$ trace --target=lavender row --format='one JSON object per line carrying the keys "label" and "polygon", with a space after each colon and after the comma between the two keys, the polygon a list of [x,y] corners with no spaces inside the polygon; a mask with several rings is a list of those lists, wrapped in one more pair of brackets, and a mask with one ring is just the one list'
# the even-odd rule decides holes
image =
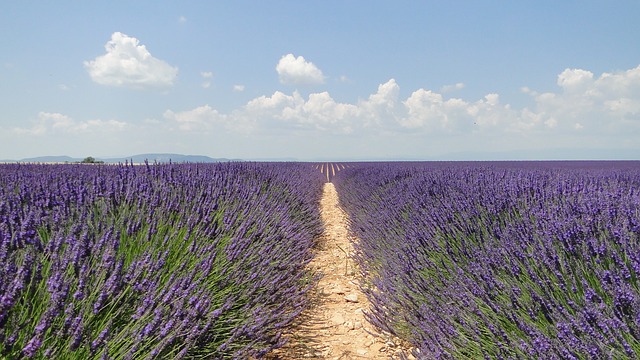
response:
{"label": "lavender row", "polygon": [[475,358],[498,359],[548,359],[637,358],[640,354],[640,162],[616,163],[556,162],[550,163],[387,163],[359,164],[341,172],[333,179],[344,207],[351,217],[351,230],[359,239],[357,259],[367,281],[364,288],[374,307],[368,315],[372,322],[412,343],[418,358],[459,359]]}
{"label": "lavender row", "polygon": [[113,165],[0,165],[0,358],[156,359],[173,358],[234,358],[259,357],[281,344],[280,334],[306,306],[305,294],[315,280],[305,269],[314,237],[322,231],[317,207],[324,178],[304,164],[227,163],[223,164]]}

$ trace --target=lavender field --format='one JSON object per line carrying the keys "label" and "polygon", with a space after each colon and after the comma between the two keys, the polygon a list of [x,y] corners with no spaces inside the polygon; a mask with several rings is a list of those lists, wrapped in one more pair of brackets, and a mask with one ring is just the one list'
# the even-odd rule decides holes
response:
{"label": "lavender field", "polygon": [[315,163],[255,163],[120,165],[58,165],[0,164],[0,359],[181,359],[259,358],[283,345],[282,335],[310,305],[309,291],[318,278],[305,267],[313,255],[314,240],[322,231],[318,206],[324,181],[333,181],[349,218],[364,291],[374,307],[367,313],[370,322],[410,343],[417,359],[634,359],[640,354],[640,162],[522,162],[458,163],[352,163],[321,172]]}
{"label": "lavender field", "polygon": [[281,345],[281,333],[307,305],[305,294],[314,282],[314,275],[305,270],[314,238],[321,230],[317,205],[324,179],[320,173],[308,171],[308,166],[297,164],[227,163],[223,164],[109,165],[32,165],[16,164],[0,166],[0,358],[105,359],[256,358]]}
{"label": "lavender field", "polygon": [[636,162],[536,162],[532,163],[369,163],[357,164],[337,174],[333,179],[343,206],[351,218],[351,229],[359,239],[357,259],[366,282],[364,288],[374,307],[369,314],[370,321],[412,343],[415,357],[430,359],[633,359],[640,355],[640,295],[638,277],[640,273],[640,164]]}

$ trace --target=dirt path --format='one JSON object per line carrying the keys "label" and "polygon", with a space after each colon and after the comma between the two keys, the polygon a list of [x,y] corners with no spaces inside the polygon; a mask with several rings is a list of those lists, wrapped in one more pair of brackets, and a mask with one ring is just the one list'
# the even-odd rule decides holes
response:
{"label": "dirt path", "polygon": [[285,360],[307,358],[334,359],[396,359],[401,349],[390,336],[376,332],[364,317],[363,310],[368,310],[370,305],[367,298],[360,292],[353,261],[349,258],[352,248],[348,235],[347,217],[339,206],[338,197],[333,184],[329,182],[325,184],[321,204],[321,215],[326,229],[318,245],[316,256],[310,264],[312,270],[323,274],[313,296],[316,302],[310,310],[300,315],[304,322],[297,327],[292,334],[288,334],[289,342],[287,346],[274,352],[267,358]]}

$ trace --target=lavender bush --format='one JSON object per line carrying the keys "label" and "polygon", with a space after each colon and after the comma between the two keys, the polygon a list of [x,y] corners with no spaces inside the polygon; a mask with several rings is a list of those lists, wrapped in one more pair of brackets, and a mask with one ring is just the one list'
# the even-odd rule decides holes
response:
{"label": "lavender bush", "polygon": [[640,351],[640,162],[559,162],[553,163],[389,163],[359,164],[340,172],[333,179],[344,206],[351,217],[351,229],[360,240],[357,258],[367,282],[364,289],[375,307],[368,315],[372,322],[412,343],[418,358],[459,359],[601,359],[638,358]]}
{"label": "lavender bush", "polygon": [[317,205],[324,177],[304,164],[226,163],[222,164],[114,165],[35,165],[13,164],[0,166],[0,358],[106,359],[233,358],[259,357],[281,344],[280,333],[306,306],[305,293],[315,280],[314,275],[305,270],[314,238],[321,230]]}

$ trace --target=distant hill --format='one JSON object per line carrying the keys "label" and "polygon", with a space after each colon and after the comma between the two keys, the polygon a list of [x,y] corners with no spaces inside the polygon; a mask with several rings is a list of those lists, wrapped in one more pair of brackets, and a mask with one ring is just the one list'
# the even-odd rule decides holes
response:
{"label": "distant hill", "polygon": [[213,158],[202,155],[188,155],[168,153],[152,153],[148,154],[140,154],[127,157],[99,159],[107,163],[123,163],[126,161],[136,163],[144,163],[146,159],[150,163],[166,163],[170,162],[179,163],[183,162],[200,163],[225,162],[232,161],[239,161],[241,160],[236,160],[224,158]]}
{"label": "distant hill", "polygon": [[70,162],[82,161],[82,158],[74,158],[67,156],[40,156],[42,157],[37,157],[27,158],[19,160],[19,162],[30,162],[43,163],[51,163],[55,162],[59,163]]}
{"label": "distant hill", "polygon": [[[141,163],[147,161],[150,163],[166,163],[170,162],[177,163],[189,162],[194,163],[212,163],[217,162],[242,161],[238,159],[214,158],[202,155],[190,155],[167,153],[151,153],[149,154],[140,154],[131,156],[114,158],[95,158],[95,160],[107,163],[122,163],[126,162]],[[85,158],[75,158],[67,156],[43,156],[39,157],[35,157],[18,160],[18,162],[41,163],[70,163],[82,161]],[[7,160],[7,162],[12,162],[11,160]]]}

